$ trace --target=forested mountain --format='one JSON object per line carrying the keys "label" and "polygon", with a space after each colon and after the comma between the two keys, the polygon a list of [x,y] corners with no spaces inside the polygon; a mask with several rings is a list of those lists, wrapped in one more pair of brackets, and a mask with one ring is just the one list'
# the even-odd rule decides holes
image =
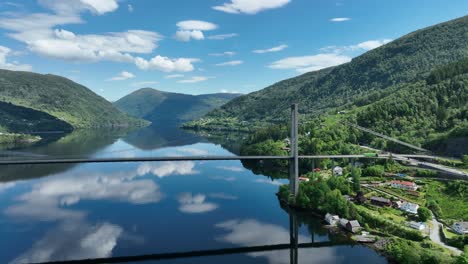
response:
{"label": "forested mountain", "polygon": [[368,99],[369,103],[389,94],[384,91],[397,89],[399,84],[425,80],[434,68],[443,65],[468,57],[468,16],[460,18],[416,31],[355,58],[351,62],[334,67],[304,74],[300,76],[282,81],[264,89],[235,99],[218,109],[209,113],[207,117],[215,119],[234,118],[240,121],[250,121],[265,120],[270,121],[287,117],[288,110],[291,103],[296,102],[300,104],[300,112],[312,115],[323,113],[336,107],[350,106],[355,102]]}
{"label": "forested mountain", "polygon": [[[304,74],[278,83],[259,91],[238,98],[210,113],[203,119],[191,123],[186,127],[199,127],[215,128],[232,124],[237,129],[242,129],[241,121],[248,121],[250,126],[277,121],[281,124],[287,124],[290,103],[298,102],[301,118],[312,120],[319,116],[324,124],[337,124],[326,120],[347,120],[407,142],[444,152],[451,152],[456,155],[466,153],[466,148],[462,149],[468,142],[468,30],[468,16],[460,18],[411,33],[385,45],[364,54],[343,65]],[[380,140],[371,145],[385,149],[385,142]]]}
{"label": "forested mountain", "polygon": [[[30,72],[25,72],[4,70],[0,70],[0,102],[10,103],[17,106],[43,112],[51,116],[61,120],[69,124],[75,128],[130,125],[145,124],[147,121],[139,120],[119,111],[109,102],[97,95],[87,88],[68,79],[58,76],[48,74],[44,75]],[[21,111],[16,115],[13,111],[21,108],[10,108],[9,115],[12,117],[21,118]]]}
{"label": "forested mountain", "polygon": [[193,95],[165,92],[150,88],[142,88],[118,100],[114,104],[118,109],[135,117],[142,118],[155,123],[156,125],[160,122],[183,122],[199,118],[206,114],[210,111],[228,102],[232,99],[237,97],[241,94],[218,93],[216,94]]}

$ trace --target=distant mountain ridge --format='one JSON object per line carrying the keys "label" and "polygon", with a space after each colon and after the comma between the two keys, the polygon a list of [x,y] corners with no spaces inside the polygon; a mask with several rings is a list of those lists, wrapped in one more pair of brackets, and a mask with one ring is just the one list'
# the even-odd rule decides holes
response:
{"label": "distant mountain ridge", "polygon": [[291,103],[300,103],[300,113],[312,116],[327,112],[337,107],[350,106],[357,101],[367,99],[376,100],[378,96],[383,96],[384,91],[393,88],[398,84],[424,80],[434,68],[456,61],[468,56],[468,15],[460,18],[419,30],[408,34],[387,44],[354,58],[351,62],[337,66],[305,74],[279,82],[259,91],[242,96],[209,113],[206,117],[216,119],[230,118],[240,121],[274,121],[288,118],[288,110]]}
{"label": "distant mountain ridge", "polygon": [[219,107],[241,94],[222,93],[195,95],[177,93],[165,92],[150,88],[142,88],[118,100],[113,104],[120,110],[127,113],[132,116],[144,119],[152,122],[156,125],[160,122],[165,122],[178,123],[193,120],[201,117],[217,107]]}
{"label": "distant mountain ridge", "polygon": [[[28,118],[24,117],[24,112],[31,108],[30,114],[34,114],[37,118],[41,118],[47,125],[42,124],[36,120],[29,120],[36,123],[26,130],[33,131],[41,127],[54,130],[70,130],[70,128],[100,127],[113,126],[128,126],[148,124],[148,122],[131,117],[115,108],[111,103],[96,94],[84,86],[63,77],[49,74],[40,74],[29,72],[0,70],[0,102],[9,103],[8,109],[4,109],[0,113],[10,118],[0,120],[0,129],[7,130],[11,132],[21,132],[27,128],[19,123],[23,122],[27,122]],[[53,121],[58,126],[54,128]],[[37,111],[45,113],[43,114],[37,113]],[[11,129],[12,125],[17,129]]]}

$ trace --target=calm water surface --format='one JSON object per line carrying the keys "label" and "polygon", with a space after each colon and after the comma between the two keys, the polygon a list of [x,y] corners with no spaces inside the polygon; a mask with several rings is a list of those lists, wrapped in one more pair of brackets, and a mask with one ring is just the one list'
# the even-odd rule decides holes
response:
{"label": "calm water surface", "polygon": [[[290,244],[290,214],[279,205],[275,195],[279,185],[288,182],[284,180],[274,180],[262,175],[256,175],[243,167],[240,161],[171,162],[17,166],[0,167],[0,263],[22,263],[173,252],[282,244]],[[228,150],[201,137],[175,129],[146,129],[129,133],[104,131],[77,131],[56,141],[27,148],[3,151],[2,158],[6,159],[21,153],[33,157],[119,157],[201,155],[234,155]],[[298,263],[388,263],[385,259],[370,249],[359,245],[354,245],[341,235],[331,233],[322,227],[320,220],[306,215],[294,214],[295,224],[298,228],[298,243],[311,243],[332,242],[332,245],[318,248],[298,248]],[[272,251],[160,261],[153,263],[290,263],[291,251],[287,249]]]}

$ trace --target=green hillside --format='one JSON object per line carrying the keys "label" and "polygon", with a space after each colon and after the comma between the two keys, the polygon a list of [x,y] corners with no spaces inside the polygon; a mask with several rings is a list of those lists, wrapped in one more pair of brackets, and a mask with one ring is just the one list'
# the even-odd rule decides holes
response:
{"label": "green hillside", "polygon": [[239,96],[239,94],[230,94],[224,93],[200,95],[192,95],[159,91],[151,88],[143,88],[132,93],[118,100],[114,104],[118,109],[135,117],[146,119],[156,124],[160,122],[183,122],[199,118],[206,114],[210,111],[228,102],[232,99]]}
{"label": "green hillside", "polygon": [[355,58],[351,62],[334,67],[304,74],[300,76],[282,81],[264,89],[235,99],[206,116],[215,122],[219,122],[223,119],[233,119],[239,121],[273,121],[286,118],[290,104],[296,102],[300,104],[300,112],[312,116],[327,112],[338,107],[349,107],[356,103],[370,103],[398,89],[398,84],[416,82],[420,80],[425,80],[434,68],[443,65],[468,57],[468,30],[468,15],[461,18],[416,31]]}
{"label": "green hillside", "polygon": [[66,122],[76,128],[89,127],[118,126],[137,125],[146,124],[146,122],[129,116],[119,111],[109,102],[97,95],[87,88],[68,79],[62,77],[49,74],[45,75],[27,72],[0,70],[0,101],[5,102],[43,112]]}

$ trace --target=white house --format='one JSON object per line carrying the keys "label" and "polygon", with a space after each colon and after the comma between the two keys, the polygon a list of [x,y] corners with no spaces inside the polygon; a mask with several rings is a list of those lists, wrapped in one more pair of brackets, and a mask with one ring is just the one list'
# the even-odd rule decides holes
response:
{"label": "white house", "polygon": [[402,181],[395,180],[391,181],[391,187],[396,188],[410,190],[416,191],[418,187],[414,182],[406,181]]}
{"label": "white house", "polygon": [[343,174],[343,168],[338,166],[337,166],[333,168],[333,174],[335,175],[342,176]]}
{"label": "white house", "polygon": [[457,222],[453,224],[452,229],[457,233],[462,235],[464,234],[468,234],[468,222]]}
{"label": "white house", "polygon": [[339,219],[339,225],[344,228],[346,228],[346,226],[348,223],[350,221],[344,218],[340,218],[342,219]]}
{"label": "white house", "polygon": [[412,203],[408,202],[404,202],[399,209],[403,211],[405,211],[409,213],[416,214],[419,207],[419,205],[417,204]]}
{"label": "white house", "polygon": [[330,225],[336,225],[338,223],[339,219],[340,219],[338,215],[333,215],[329,213],[328,212],[325,216],[325,221]]}
{"label": "white house", "polygon": [[426,227],[424,223],[420,222],[411,221],[410,223],[410,227],[414,229],[420,230],[424,230]]}

